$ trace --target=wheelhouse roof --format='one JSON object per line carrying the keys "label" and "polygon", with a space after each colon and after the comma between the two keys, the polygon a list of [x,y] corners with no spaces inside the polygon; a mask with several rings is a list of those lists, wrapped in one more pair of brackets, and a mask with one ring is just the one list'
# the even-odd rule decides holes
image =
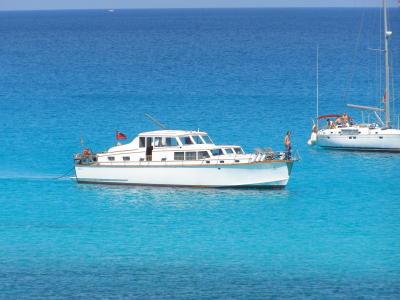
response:
{"label": "wheelhouse roof", "polygon": [[144,132],[139,134],[140,137],[146,136],[149,137],[175,137],[191,135],[207,135],[207,133],[205,132],[196,131],[176,130],[158,130],[156,131]]}

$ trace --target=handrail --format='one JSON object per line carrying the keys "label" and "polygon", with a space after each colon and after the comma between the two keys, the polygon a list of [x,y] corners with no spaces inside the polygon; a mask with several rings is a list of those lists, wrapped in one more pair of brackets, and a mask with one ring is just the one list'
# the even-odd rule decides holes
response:
{"label": "handrail", "polygon": [[[79,154],[74,155],[74,159],[78,164],[87,165],[99,165],[110,166],[119,165],[128,166],[132,165],[137,166],[149,166],[156,165],[171,166],[178,165],[183,167],[187,165],[205,165],[206,161],[210,161],[208,165],[218,166],[218,165],[250,163],[256,162],[290,160],[297,160],[300,156],[298,150],[296,150],[291,152],[290,159],[288,156],[286,151],[261,151],[257,153],[252,153],[240,155],[236,153],[231,157],[226,157],[222,158],[218,156],[194,160],[160,160],[144,161],[140,160],[136,161],[112,161],[98,162],[98,160],[93,158],[98,158],[97,154],[91,154],[87,155]],[[219,162],[223,159],[223,163]]]}

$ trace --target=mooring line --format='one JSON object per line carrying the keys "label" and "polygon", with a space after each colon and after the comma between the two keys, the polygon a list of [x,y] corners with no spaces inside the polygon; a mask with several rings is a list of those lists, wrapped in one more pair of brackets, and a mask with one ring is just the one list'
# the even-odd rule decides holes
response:
{"label": "mooring line", "polygon": [[63,178],[69,174],[74,168],[74,165],[69,171],[62,175],[58,177],[53,178],[53,180],[57,180]]}

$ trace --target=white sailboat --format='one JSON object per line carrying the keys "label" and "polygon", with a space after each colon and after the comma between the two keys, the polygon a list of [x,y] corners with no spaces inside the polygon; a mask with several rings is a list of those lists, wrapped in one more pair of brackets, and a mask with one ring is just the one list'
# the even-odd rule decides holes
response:
{"label": "white sailboat", "polygon": [[[390,112],[390,88],[389,55],[389,38],[393,32],[388,30],[388,17],[386,0],[383,0],[384,18],[384,44],[385,48],[383,51],[385,55],[385,87],[383,100],[385,104],[385,108],[372,107],[352,104],[347,104],[348,107],[357,108],[357,109],[373,111],[378,123],[369,123],[357,124],[350,118],[346,115],[331,115],[319,116],[317,121],[329,118],[335,118],[337,122],[332,122],[324,128],[320,129],[314,124],[313,129],[308,145],[317,145],[324,148],[361,151],[377,151],[400,152],[400,129],[392,128],[391,124],[392,122]],[[379,117],[378,112],[384,112],[384,121]]]}

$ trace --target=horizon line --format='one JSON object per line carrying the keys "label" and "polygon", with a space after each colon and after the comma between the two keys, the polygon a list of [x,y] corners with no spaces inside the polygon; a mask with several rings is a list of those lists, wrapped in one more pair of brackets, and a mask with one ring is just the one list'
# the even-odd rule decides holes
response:
{"label": "horizon line", "polygon": [[[0,9],[0,12],[13,12],[44,11],[66,11],[75,10],[106,11],[113,10],[114,12],[117,10],[161,10],[184,9],[294,9],[292,8],[300,9],[298,8],[307,9],[316,8],[321,9],[344,8],[381,8],[381,6],[376,6],[370,5],[372,6],[248,6],[226,7],[147,7],[125,8],[114,8],[110,7],[100,8],[49,8],[27,9]],[[395,6],[391,6],[388,8],[400,8]]]}

